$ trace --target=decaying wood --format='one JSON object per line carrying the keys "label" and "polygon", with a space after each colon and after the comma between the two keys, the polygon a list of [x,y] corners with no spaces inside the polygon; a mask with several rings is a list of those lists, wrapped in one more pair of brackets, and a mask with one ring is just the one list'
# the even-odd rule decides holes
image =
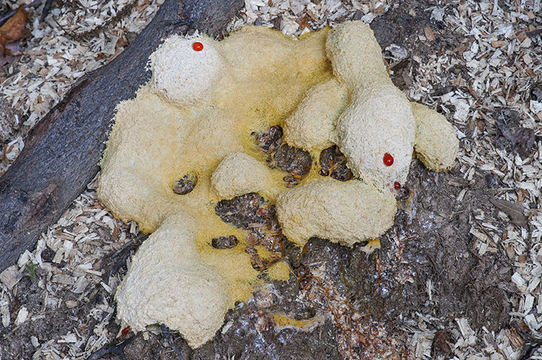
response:
{"label": "decaying wood", "polygon": [[99,171],[98,163],[107,138],[116,104],[125,99],[133,98],[137,89],[149,79],[150,75],[145,69],[148,57],[164,38],[173,33],[179,33],[196,29],[214,36],[219,35],[243,5],[243,0],[166,0],[153,20],[130,46],[111,63],[84,76],[71,90],[32,130],[25,141],[25,148],[17,159],[0,180],[0,271],[13,264],[24,250],[31,248],[48,225],[55,222]]}

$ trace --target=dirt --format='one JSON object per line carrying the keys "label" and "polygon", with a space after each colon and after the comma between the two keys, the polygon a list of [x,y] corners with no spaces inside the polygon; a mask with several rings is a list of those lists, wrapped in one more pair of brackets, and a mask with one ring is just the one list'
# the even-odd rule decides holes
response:
{"label": "dirt", "polygon": [[[251,263],[254,269],[261,271],[266,269],[272,264],[280,260],[283,255],[283,246],[287,240],[282,233],[274,205],[257,193],[249,193],[229,199],[218,202],[215,208],[215,212],[223,221],[232,225],[240,229],[246,230],[247,246],[246,244],[245,252],[250,255]],[[232,237],[235,238],[235,246],[238,240],[234,236],[231,236],[214,239],[213,238],[212,243],[214,247],[225,246],[221,248],[226,248],[233,241]],[[257,246],[263,246],[270,253],[266,259],[258,253]]]}
{"label": "dirt", "polygon": [[283,129],[279,126],[271,126],[268,130],[264,132],[252,133],[253,136],[259,149],[268,154],[274,153],[282,143],[283,135]]}
{"label": "dirt", "polygon": [[529,156],[533,148],[535,141],[535,133],[533,129],[518,126],[520,120],[518,112],[510,109],[504,109],[492,114],[496,120],[496,124],[499,132],[496,143],[497,147],[502,148],[508,148],[513,150],[523,158],[525,158]]}
{"label": "dirt", "polygon": [[301,177],[309,173],[311,167],[312,161],[310,154],[305,150],[293,147],[286,144],[282,144],[273,155],[273,159],[277,167],[284,171],[292,174],[292,176],[297,176]]}
{"label": "dirt", "polygon": [[270,168],[277,168],[289,174],[284,176],[284,180],[289,188],[298,184],[300,179],[309,172],[312,164],[312,159],[310,153],[302,149],[290,146],[283,142],[283,130],[280,126],[276,125],[271,127],[267,130],[262,132],[253,132],[252,135],[254,137],[256,145],[260,150],[269,155],[267,159],[267,163]]}
{"label": "dirt", "polygon": [[260,209],[265,208],[266,200],[260,195],[256,193],[249,193],[244,195],[238,196],[230,200],[223,200],[218,202],[215,208],[215,213],[225,222],[233,225],[238,228],[248,230],[251,224],[266,224],[268,221],[268,215]]}
{"label": "dirt", "polygon": [[341,181],[346,181],[352,179],[353,175],[347,164],[347,160],[336,145],[323,150],[320,154],[319,160],[319,164],[321,168],[319,172],[321,176],[329,176],[334,179]]}
{"label": "dirt", "polygon": [[[92,335],[95,328],[100,319],[87,315],[94,305],[103,301],[103,297],[112,297],[102,288],[96,288],[91,297],[86,301],[78,302],[73,293],[66,291],[65,294],[57,293],[56,295],[66,301],[76,301],[79,305],[70,309],[65,304],[59,304],[55,310],[43,312],[39,309],[45,308],[46,292],[38,287],[38,280],[41,276],[38,272],[35,278],[26,277],[21,280],[20,289],[12,303],[13,309],[17,314],[22,303],[32,315],[40,313],[40,316],[17,326],[13,326],[9,328],[2,328],[0,335],[2,341],[0,345],[0,353],[8,359],[30,359],[35,350],[30,337],[35,337],[39,343],[45,342],[55,335],[60,336],[66,333],[66,328],[70,328],[88,336]],[[116,332],[119,326],[111,321],[109,327]],[[111,317],[113,312],[104,315]],[[69,354],[60,354],[64,357]]]}
{"label": "dirt", "polygon": [[[489,194],[483,178],[478,178],[472,186],[464,182],[461,175],[454,169],[449,173],[429,176],[423,167],[417,162],[413,165],[407,186],[414,194],[410,207],[399,211],[396,217],[395,225],[384,237],[392,249],[396,244],[392,241],[398,237],[409,239],[402,251],[404,259],[412,269],[415,283],[404,288],[414,310],[419,307],[436,317],[459,317],[464,316],[470,319],[474,327],[479,328],[483,326],[491,330],[499,329],[508,324],[509,305],[506,291],[514,291],[509,281],[511,269],[503,253],[487,254],[481,259],[474,250],[472,238],[469,231],[473,217],[472,208],[482,208],[495,215],[496,211],[488,201]],[[426,283],[429,278],[433,284],[433,301],[428,302],[426,291]],[[463,188],[468,190],[463,201],[455,200]],[[385,251],[386,256],[392,253]],[[382,263],[388,263],[384,258]]]}

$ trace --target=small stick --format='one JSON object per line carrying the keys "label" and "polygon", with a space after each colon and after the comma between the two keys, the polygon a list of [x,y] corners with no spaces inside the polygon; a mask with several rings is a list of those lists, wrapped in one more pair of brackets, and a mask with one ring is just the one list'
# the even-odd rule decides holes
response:
{"label": "small stick", "polygon": [[378,273],[377,286],[373,294],[373,297],[377,295],[378,290],[380,289],[381,283],[382,268],[381,267],[379,258],[376,252],[374,254],[375,258],[375,262],[376,268]]}
{"label": "small stick", "polygon": [[50,11],[50,10],[52,3],[53,0],[46,0],[45,4],[43,8],[41,17],[40,18],[40,22],[43,22]]}
{"label": "small stick", "polygon": [[87,360],[97,360],[107,354],[118,355],[122,360],[126,360],[126,356],[124,352],[125,347],[131,343],[138,335],[134,335],[119,344],[110,346],[106,346],[95,352]]}
{"label": "small stick", "polygon": [[168,342],[175,352],[180,360],[184,360],[184,358],[179,348],[174,344],[171,330],[163,324],[159,325],[161,326],[162,335]]}

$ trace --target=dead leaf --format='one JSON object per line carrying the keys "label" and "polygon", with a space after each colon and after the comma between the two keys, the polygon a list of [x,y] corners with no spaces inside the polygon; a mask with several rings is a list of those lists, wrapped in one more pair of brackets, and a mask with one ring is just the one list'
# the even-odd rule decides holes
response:
{"label": "dead leaf", "polygon": [[19,8],[12,17],[9,18],[0,28],[0,49],[3,56],[7,55],[6,54],[6,44],[20,40],[24,36],[25,32],[25,28],[27,20],[27,16],[26,12],[23,7],[19,7]]}
{"label": "dead leaf", "polygon": [[515,149],[522,158],[526,158],[530,153],[534,145],[535,141],[535,133],[533,129],[527,128],[520,128],[515,132],[516,144]]}
{"label": "dead leaf", "polygon": [[527,216],[525,216],[523,207],[517,205],[509,201],[497,199],[490,199],[490,202],[496,207],[508,215],[513,223],[524,228],[528,228],[528,220]]}
{"label": "dead leaf", "polygon": [[386,12],[385,6],[381,5],[377,7],[374,11],[375,14],[379,16],[381,16],[385,14]]}
{"label": "dead leaf", "polygon": [[431,351],[433,356],[440,354],[447,355],[451,353],[451,349],[449,344],[451,341],[451,334],[447,329],[443,329],[436,332],[433,340],[432,347]]}
{"label": "dead leaf", "polygon": [[21,49],[18,43],[10,43],[6,45],[7,55],[5,56],[0,55],[0,67],[4,66],[6,64],[10,64],[17,59],[16,55],[20,55]]}
{"label": "dead leaf", "polygon": [[309,27],[309,19],[307,15],[304,16],[299,18],[296,21],[300,27],[301,31],[302,30],[306,28]]}

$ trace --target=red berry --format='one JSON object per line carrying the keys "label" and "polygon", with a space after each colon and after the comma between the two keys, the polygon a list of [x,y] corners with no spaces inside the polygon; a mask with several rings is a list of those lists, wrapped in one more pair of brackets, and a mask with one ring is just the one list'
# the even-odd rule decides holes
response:
{"label": "red berry", "polygon": [[401,184],[398,182],[394,182],[394,186],[395,190],[400,190],[401,188]]}
{"label": "red berry", "polygon": [[192,45],[194,51],[199,51],[203,50],[203,44],[200,42],[194,42]]}
{"label": "red berry", "polygon": [[385,153],[383,159],[384,164],[387,166],[391,166],[393,164],[394,160],[393,156],[388,153]]}

